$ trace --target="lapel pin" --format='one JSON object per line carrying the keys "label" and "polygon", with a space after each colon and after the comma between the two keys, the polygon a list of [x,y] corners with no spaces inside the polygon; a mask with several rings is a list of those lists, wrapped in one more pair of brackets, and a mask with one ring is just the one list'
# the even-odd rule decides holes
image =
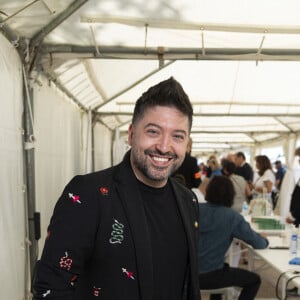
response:
{"label": "lapel pin", "polygon": [[104,187],[100,187],[100,190],[101,194],[105,196],[108,195],[108,188]]}

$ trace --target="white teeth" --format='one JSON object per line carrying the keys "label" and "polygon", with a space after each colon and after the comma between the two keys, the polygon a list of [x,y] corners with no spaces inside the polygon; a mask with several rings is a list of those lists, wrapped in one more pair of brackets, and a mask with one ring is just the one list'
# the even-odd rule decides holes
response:
{"label": "white teeth", "polygon": [[169,160],[166,158],[158,157],[154,157],[152,158],[156,161],[162,162],[166,162]]}

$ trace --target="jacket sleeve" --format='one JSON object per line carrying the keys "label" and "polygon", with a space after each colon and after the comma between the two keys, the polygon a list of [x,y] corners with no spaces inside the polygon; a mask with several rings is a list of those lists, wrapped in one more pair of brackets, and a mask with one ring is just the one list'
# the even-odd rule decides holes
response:
{"label": "jacket sleeve", "polygon": [[235,237],[245,242],[253,247],[253,248],[258,249],[262,249],[267,248],[269,244],[268,240],[252,229],[249,223],[240,215],[238,215],[238,221],[234,231],[234,237]]}
{"label": "jacket sleeve", "polygon": [[46,241],[41,258],[37,266],[33,287],[34,293],[34,299],[62,299],[66,300],[73,299],[73,294],[76,287],[76,283],[80,280],[80,271],[91,254],[98,225],[99,219],[99,205],[94,191],[88,185],[85,181],[85,176],[75,176],[65,188],[55,207],[48,229]]}

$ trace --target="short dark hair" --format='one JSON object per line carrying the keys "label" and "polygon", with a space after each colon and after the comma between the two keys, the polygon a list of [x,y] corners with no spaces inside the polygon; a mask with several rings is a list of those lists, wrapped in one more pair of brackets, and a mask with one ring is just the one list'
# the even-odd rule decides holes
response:
{"label": "short dark hair", "polygon": [[222,162],[222,170],[226,170],[228,174],[229,175],[230,175],[234,173],[236,169],[236,165],[232,162],[226,159],[223,159]]}
{"label": "short dark hair", "polygon": [[216,175],[211,178],[206,190],[206,194],[205,198],[207,202],[215,204],[222,205],[227,207],[231,207],[233,204],[235,193],[234,187],[232,182],[228,177],[219,175]]}
{"label": "short dark hair", "polygon": [[132,121],[133,124],[143,117],[146,110],[151,107],[157,106],[161,106],[174,107],[188,117],[189,121],[189,130],[191,130],[192,124],[193,112],[193,108],[188,96],[183,89],[180,83],[176,81],[172,76],[170,78],[159,83],[151,87],[145,92],[142,95],[137,101],[135,105]]}
{"label": "short dark hair", "polygon": [[237,152],[236,155],[238,157],[242,157],[245,161],[246,159],[246,158],[243,152]]}

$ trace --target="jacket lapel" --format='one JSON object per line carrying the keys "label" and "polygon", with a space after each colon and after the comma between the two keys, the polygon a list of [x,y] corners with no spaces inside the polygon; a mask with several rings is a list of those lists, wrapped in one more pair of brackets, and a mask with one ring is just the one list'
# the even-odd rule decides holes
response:
{"label": "jacket lapel", "polygon": [[199,299],[199,286],[197,274],[198,273],[197,266],[197,258],[196,247],[198,227],[198,204],[195,196],[190,195],[183,190],[182,187],[177,186],[180,185],[172,179],[171,181],[175,195],[175,196],[186,234],[188,243],[189,252],[189,256],[190,278],[191,282],[190,291],[192,294],[189,299]]}
{"label": "jacket lapel", "polygon": [[151,251],[149,251],[150,247],[150,237],[143,206],[136,179],[130,166],[129,159],[125,157],[124,163],[120,164],[116,172],[117,188],[125,212],[127,217],[136,251],[136,257],[140,290],[142,300],[153,300],[153,265]]}

